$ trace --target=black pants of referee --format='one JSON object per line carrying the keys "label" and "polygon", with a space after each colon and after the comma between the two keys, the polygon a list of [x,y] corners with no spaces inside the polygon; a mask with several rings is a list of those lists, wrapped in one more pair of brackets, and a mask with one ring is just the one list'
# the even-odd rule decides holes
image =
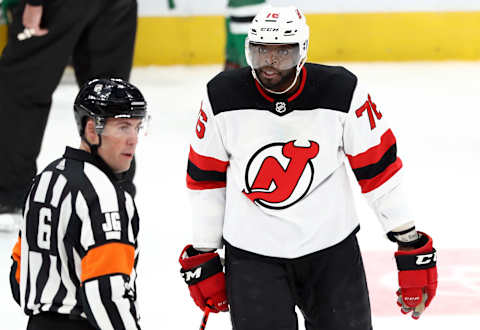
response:
{"label": "black pants of referee", "polygon": [[[25,0],[20,0],[19,4],[12,8],[12,21],[8,30],[7,43],[0,58],[0,117],[2,121],[0,132],[0,149],[2,154],[0,164],[0,204],[15,206],[22,206],[25,193],[37,171],[36,160],[39,153],[52,101],[52,94],[58,85],[64,70],[71,58],[75,71],[77,82],[81,85],[95,77],[116,77],[128,80],[131,70],[137,22],[137,0],[45,0],[41,26],[49,30],[47,36],[35,37],[22,41],[17,40],[17,34],[23,31],[22,18]],[[64,111],[73,112],[71,106]],[[77,134],[75,130],[70,134]]]}
{"label": "black pants of referee", "polygon": [[226,243],[226,271],[227,291],[230,307],[231,320],[234,330],[298,330],[298,324],[295,306],[299,307],[304,317],[306,330],[372,330],[371,314],[368,291],[362,259],[355,234],[352,234],[342,242],[330,248],[297,259],[286,259],[267,257],[241,250]]}
{"label": "black pants of referee", "polygon": [[72,319],[67,315],[57,313],[49,312],[43,312],[36,315],[30,316],[27,327],[27,330],[97,330],[87,320],[81,319]]}

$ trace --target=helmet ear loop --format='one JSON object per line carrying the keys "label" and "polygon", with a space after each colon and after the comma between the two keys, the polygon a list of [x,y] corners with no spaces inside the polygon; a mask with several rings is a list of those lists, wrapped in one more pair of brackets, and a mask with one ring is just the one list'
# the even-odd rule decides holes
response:
{"label": "helmet ear loop", "polygon": [[97,133],[99,141],[98,144],[94,145],[90,145],[90,146],[92,153],[92,154],[96,155],[98,151],[98,149],[101,145],[102,141],[102,136],[105,126],[105,122],[106,122],[105,118],[101,117],[95,117],[95,132]]}
{"label": "helmet ear loop", "polygon": [[297,73],[299,73],[301,69],[304,65],[306,62],[307,57],[308,45],[309,41],[307,40],[304,41],[303,46],[301,45],[298,46],[304,48],[305,55],[302,60],[298,63],[297,68]]}
{"label": "helmet ear loop", "polygon": [[104,117],[96,116],[94,119],[95,125],[95,129],[96,133],[100,136],[103,132],[105,127],[106,120]]}
{"label": "helmet ear loop", "polygon": [[306,61],[306,57],[304,57],[304,59],[299,62],[296,69],[297,72],[296,73],[298,79],[298,75],[300,74],[300,72]]}
{"label": "helmet ear loop", "polygon": [[101,117],[94,117],[95,129],[95,131],[98,136],[99,140],[98,144],[93,144],[88,141],[85,136],[85,132],[82,134],[81,139],[89,146],[90,150],[93,155],[97,155],[98,151],[98,149],[101,145],[102,141],[102,134],[104,130],[105,122],[105,118]]}
{"label": "helmet ear loop", "polygon": [[91,144],[86,138],[84,134],[81,137],[82,141],[84,141],[89,147],[92,155],[97,155],[98,149],[101,145],[102,140],[101,135],[97,133],[99,138],[99,143],[97,144]]}

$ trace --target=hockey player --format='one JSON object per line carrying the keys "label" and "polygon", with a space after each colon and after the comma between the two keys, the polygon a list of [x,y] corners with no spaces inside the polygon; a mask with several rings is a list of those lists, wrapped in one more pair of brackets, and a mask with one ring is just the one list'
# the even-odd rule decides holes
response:
{"label": "hockey player", "polygon": [[[39,154],[52,100],[52,95],[58,84],[66,66],[71,62],[74,68],[77,81],[80,87],[94,77],[117,77],[128,81],[132,66],[137,20],[137,0],[82,0],[35,0],[13,1],[9,0],[7,4],[11,13],[11,21],[8,28],[7,43],[0,56],[0,111],[2,115],[4,127],[0,132],[0,148],[2,152],[2,160],[0,166],[0,231],[11,231],[16,229],[15,219],[20,218],[22,204],[32,179],[37,173],[36,160]],[[135,189],[133,182],[134,164],[123,185],[134,194]]]}
{"label": "hockey player", "polygon": [[[207,84],[189,154],[187,181],[193,210],[193,242],[182,251],[180,258],[184,278],[197,305],[216,311],[226,311],[228,302],[234,330],[297,329],[297,317],[293,307],[298,306],[304,315],[306,329],[367,330],[372,328],[369,298],[362,259],[356,237],[359,227],[346,168],[346,159],[352,168],[362,192],[375,212],[388,238],[399,245],[395,255],[399,273],[398,303],[404,313],[410,312],[417,319],[435,296],[437,284],[436,259],[431,237],[416,230],[403,193],[401,180],[403,165],[396,153],[396,140],[384,117],[383,110],[375,104],[374,96],[362,87],[356,76],[342,67],[305,63],[309,39],[309,29],[301,11],[293,7],[270,7],[259,12],[251,24],[245,46],[249,67],[218,74]],[[216,250],[225,246],[225,276]]]}
{"label": "hockey player", "polygon": [[139,132],[147,118],[146,103],[140,91],[134,86],[120,79],[95,79],[82,86],[74,103],[74,113],[81,139],[80,149],[67,147],[63,157],[54,161],[35,178],[27,198],[19,237],[13,251],[13,262],[10,279],[12,291],[15,299],[29,317],[27,330],[139,329],[136,302],[136,268],[138,257],[137,237],[139,229],[139,220],[133,197],[118,184],[118,175],[129,168],[137,145]]}

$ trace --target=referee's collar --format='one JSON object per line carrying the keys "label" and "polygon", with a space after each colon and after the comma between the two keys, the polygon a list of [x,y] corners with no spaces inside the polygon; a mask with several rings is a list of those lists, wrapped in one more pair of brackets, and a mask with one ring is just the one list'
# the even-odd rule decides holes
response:
{"label": "referee's collar", "polygon": [[105,173],[110,179],[113,182],[117,181],[118,179],[116,175],[100,156],[92,154],[86,151],[80,149],[72,148],[67,146],[65,150],[64,157],[71,159],[90,163],[97,167]]}

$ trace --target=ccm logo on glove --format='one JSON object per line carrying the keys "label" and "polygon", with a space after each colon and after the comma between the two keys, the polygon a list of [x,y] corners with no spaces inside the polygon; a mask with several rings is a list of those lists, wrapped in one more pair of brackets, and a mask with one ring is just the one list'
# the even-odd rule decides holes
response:
{"label": "ccm logo on glove", "polygon": [[201,266],[193,271],[187,271],[181,272],[184,279],[187,284],[190,284],[193,279],[200,279],[202,270]]}
{"label": "ccm logo on glove", "polygon": [[191,296],[196,304],[203,310],[207,307],[213,312],[228,311],[228,304],[226,294],[226,287],[225,276],[223,272],[223,267],[218,253],[212,252],[202,252],[194,249],[192,245],[187,245],[183,250],[180,256],[179,261],[182,267],[180,271],[184,280],[188,286]]}
{"label": "ccm logo on glove", "polygon": [[419,265],[428,265],[428,264],[436,262],[436,252],[435,252],[431,254],[422,255],[418,255],[417,257],[416,264]]}

